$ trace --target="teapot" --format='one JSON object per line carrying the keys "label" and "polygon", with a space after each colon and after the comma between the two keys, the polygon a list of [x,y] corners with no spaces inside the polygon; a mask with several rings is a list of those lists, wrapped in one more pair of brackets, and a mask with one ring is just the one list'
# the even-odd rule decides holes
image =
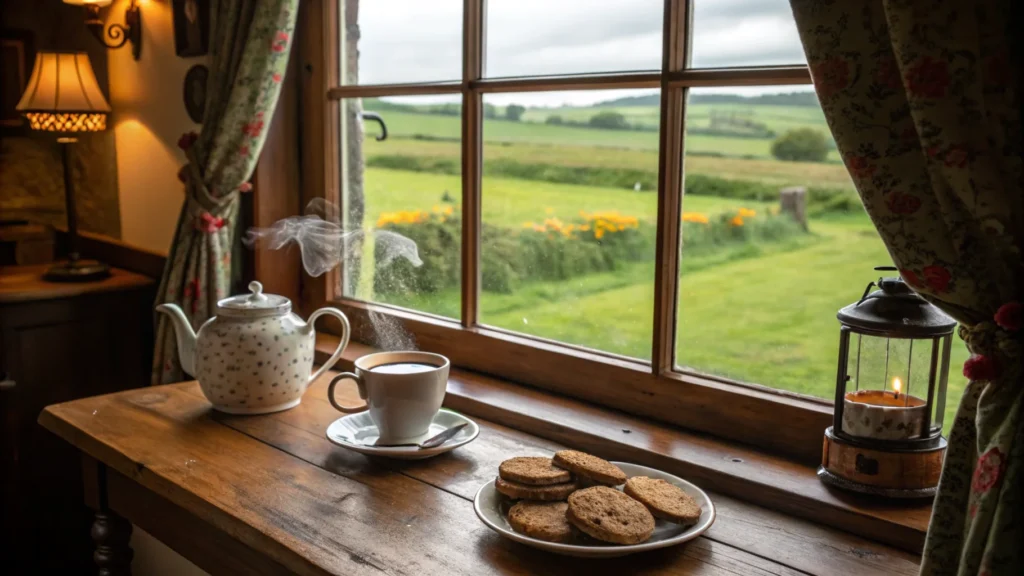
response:
{"label": "teapot", "polygon": [[[228,297],[217,302],[216,315],[205,322],[196,333],[180,307],[170,303],[158,305],[156,310],[169,316],[173,320],[180,363],[184,371],[198,379],[202,392],[218,411],[234,414],[264,414],[288,409],[298,405],[307,387],[339,359],[350,338],[350,326],[345,314],[333,307],[324,307],[313,312],[306,323],[291,311],[291,301],[284,296],[263,293],[261,283],[254,281],[249,284],[251,294]],[[310,374],[313,362],[315,338],[314,321],[322,315],[330,315],[340,319],[343,328],[339,344],[330,358],[315,372]]]}

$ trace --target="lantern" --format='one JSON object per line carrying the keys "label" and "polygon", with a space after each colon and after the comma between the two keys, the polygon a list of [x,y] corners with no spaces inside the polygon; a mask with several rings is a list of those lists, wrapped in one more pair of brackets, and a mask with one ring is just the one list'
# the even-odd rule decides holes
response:
{"label": "lantern", "polygon": [[[817,475],[826,484],[863,493],[900,498],[933,496],[937,486],[946,445],[942,430],[954,320],[913,292],[901,278],[881,278],[869,284],[860,300],[841,309],[837,315],[841,326],[833,425],[825,431],[822,462]],[[880,267],[875,270],[896,270],[891,267]]]}

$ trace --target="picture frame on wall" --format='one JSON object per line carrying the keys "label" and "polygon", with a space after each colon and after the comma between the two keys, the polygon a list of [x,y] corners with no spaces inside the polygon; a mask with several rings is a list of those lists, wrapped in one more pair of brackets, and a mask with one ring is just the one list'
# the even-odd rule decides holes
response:
{"label": "picture frame on wall", "polygon": [[16,135],[25,130],[25,120],[15,109],[24,91],[31,73],[35,57],[32,33],[26,30],[4,29],[0,31],[0,127],[4,135]]}
{"label": "picture frame on wall", "polygon": [[171,0],[176,55],[180,57],[193,57],[202,56],[208,54],[209,36],[210,0]]}

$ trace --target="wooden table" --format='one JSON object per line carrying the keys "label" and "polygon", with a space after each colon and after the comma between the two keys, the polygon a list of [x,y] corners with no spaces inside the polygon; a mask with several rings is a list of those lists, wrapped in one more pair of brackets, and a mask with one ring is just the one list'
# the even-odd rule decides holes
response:
{"label": "wooden table", "polygon": [[213,574],[380,574],[436,575],[607,573],[611,574],[820,575],[917,574],[917,556],[713,493],[719,519],[704,536],[684,545],[620,559],[594,561],[555,556],[503,539],[476,519],[471,499],[482,484],[493,481],[499,462],[514,455],[547,455],[561,446],[477,418],[482,430],[478,440],[449,454],[418,462],[374,460],[331,444],[323,432],[338,415],[325,400],[326,376],[310,388],[299,407],[272,415],[241,417],[214,413],[194,382],[117,393],[48,407],[39,422],[83,451],[83,464],[91,480],[86,491],[87,503],[99,511],[92,531],[98,545],[97,561],[112,574],[127,573],[129,525],[126,518]]}

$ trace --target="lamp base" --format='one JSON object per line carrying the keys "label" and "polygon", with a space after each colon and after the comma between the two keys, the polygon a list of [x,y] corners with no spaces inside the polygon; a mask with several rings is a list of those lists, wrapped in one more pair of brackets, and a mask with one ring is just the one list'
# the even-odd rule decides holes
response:
{"label": "lamp base", "polygon": [[43,277],[46,281],[57,282],[89,282],[101,280],[110,276],[110,269],[108,265],[94,260],[72,260],[58,263],[47,270]]}

